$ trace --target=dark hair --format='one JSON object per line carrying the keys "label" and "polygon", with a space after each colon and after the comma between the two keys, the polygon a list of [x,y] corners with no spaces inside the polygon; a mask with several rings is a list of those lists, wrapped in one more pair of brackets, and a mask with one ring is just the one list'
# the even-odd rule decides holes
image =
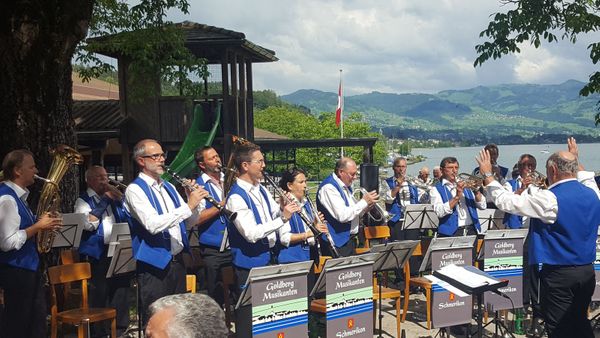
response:
{"label": "dark hair", "polygon": [[300,174],[304,174],[306,177],[306,175],[305,171],[299,168],[294,167],[287,170],[282,173],[282,176],[279,182],[279,186],[285,191],[289,192],[288,183],[290,183],[294,181],[296,177]]}
{"label": "dark hair", "polygon": [[487,144],[484,148],[484,150],[490,151],[492,149],[496,150],[496,152],[498,152],[498,148],[496,144]]}
{"label": "dark hair", "polygon": [[536,167],[537,167],[537,161],[535,157],[533,155],[529,154],[522,154],[519,158],[517,164],[519,167],[521,163],[527,158],[533,161]]}
{"label": "dark hair", "polygon": [[440,163],[440,168],[443,168],[447,165],[445,164],[456,163],[458,164],[458,160],[454,157],[446,157],[442,159]]}
{"label": "dark hair", "polygon": [[257,145],[252,144],[248,145],[241,145],[236,148],[233,154],[235,165],[239,172],[241,169],[243,162],[250,162],[252,159],[252,155],[255,151],[259,151],[262,149]]}
{"label": "dark hair", "polygon": [[209,150],[214,148],[210,146],[204,146],[195,151],[194,156],[194,157],[196,164],[201,164],[199,163],[204,162],[204,152],[208,151]]}
{"label": "dark hair", "polygon": [[5,180],[13,180],[15,177],[14,172],[15,168],[17,168],[21,166],[25,157],[29,155],[33,157],[33,153],[26,149],[17,149],[19,150],[14,150],[8,153],[4,158],[2,164],[3,174]]}

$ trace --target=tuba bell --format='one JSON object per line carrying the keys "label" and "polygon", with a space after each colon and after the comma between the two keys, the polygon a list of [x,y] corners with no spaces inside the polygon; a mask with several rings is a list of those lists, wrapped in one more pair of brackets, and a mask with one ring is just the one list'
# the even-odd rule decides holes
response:
{"label": "tuba bell", "polygon": [[[60,206],[60,191],[58,185],[71,165],[83,163],[83,156],[71,147],[64,145],[59,145],[54,149],[50,150],[53,160],[48,174],[46,178],[37,177],[45,182],[42,189],[37,209],[37,213],[38,217],[46,213],[58,213]],[[37,245],[39,253],[46,253],[50,251],[57,232],[50,230],[42,230],[37,235]]]}

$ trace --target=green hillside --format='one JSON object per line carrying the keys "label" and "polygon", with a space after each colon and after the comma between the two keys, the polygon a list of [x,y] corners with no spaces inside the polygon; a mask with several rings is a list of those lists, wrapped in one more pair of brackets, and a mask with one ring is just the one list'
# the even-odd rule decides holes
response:
{"label": "green hillside", "polygon": [[[360,112],[376,131],[382,128],[386,136],[423,139],[448,139],[468,143],[504,140],[508,143],[528,141],[535,142],[540,139],[555,138],[563,139],[565,135],[576,135],[583,139],[596,140],[600,135],[600,131],[594,125],[594,117],[600,96],[580,97],[579,91],[585,83],[573,80],[556,85],[508,84],[493,86],[481,86],[464,90],[448,90],[433,94],[399,94],[375,92],[345,97],[345,112]],[[305,107],[314,115],[335,110],[337,103],[337,94],[311,90],[301,90],[280,97],[283,101]]]}

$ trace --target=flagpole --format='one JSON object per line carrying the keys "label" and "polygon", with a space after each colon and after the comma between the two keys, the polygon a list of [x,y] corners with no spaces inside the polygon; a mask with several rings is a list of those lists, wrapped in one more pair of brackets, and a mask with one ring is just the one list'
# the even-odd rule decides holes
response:
{"label": "flagpole", "polygon": [[[343,97],[342,76],[342,69],[339,70],[340,74],[340,88],[339,92],[340,98],[339,97],[340,102],[340,106],[341,110],[340,115],[340,138],[343,139],[344,137],[344,132],[343,111]],[[344,148],[342,145],[340,153],[340,157],[344,157]]]}

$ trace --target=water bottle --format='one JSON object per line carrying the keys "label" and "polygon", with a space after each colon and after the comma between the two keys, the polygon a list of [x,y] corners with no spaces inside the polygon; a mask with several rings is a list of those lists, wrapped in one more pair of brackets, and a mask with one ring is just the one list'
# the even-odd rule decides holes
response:
{"label": "water bottle", "polygon": [[523,334],[525,333],[523,329],[523,316],[524,318],[523,310],[519,308],[515,310],[515,322],[514,333],[517,334]]}

